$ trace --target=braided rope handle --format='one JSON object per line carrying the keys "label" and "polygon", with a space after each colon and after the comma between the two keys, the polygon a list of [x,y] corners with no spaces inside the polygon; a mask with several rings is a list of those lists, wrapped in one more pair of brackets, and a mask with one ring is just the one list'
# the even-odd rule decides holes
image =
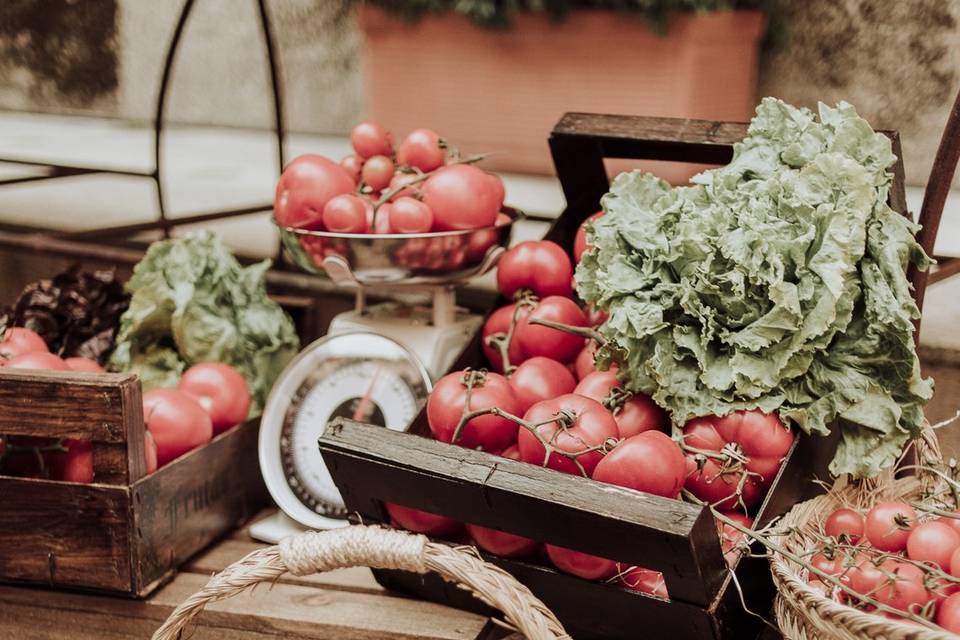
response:
{"label": "braided rope handle", "polygon": [[153,635],[151,640],[175,640],[182,629],[210,603],[231,597],[261,582],[274,582],[285,573],[301,576],[349,567],[364,566],[383,569],[396,569],[423,574],[434,571],[446,580],[461,585],[484,603],[501,611],[508,622],[528,638],[535,640],[569,639],[562,625],[542,602],[507,572],[482,560],[468,547],[456,548],[430,542],[426,536],[372,526],[359,525],[323,532],[308,532],[286,538],[277,545],[256,550],[213,576],[203,588],[179,605]]}

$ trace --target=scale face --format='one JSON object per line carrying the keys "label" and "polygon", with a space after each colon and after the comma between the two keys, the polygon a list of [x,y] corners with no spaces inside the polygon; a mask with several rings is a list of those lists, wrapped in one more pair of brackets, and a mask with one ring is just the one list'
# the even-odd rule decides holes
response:
{"label": "scale face", "polygon": [[417,357],[397,342],[378,333],[357,331],[327,335],[308,346],[286,368],[272,390],[263,413],[259,441],[260,466],[268,489],[280,509],[302,526],[314,529],[328,529],[347,525],[344,505],[319,452],[317,441],[331,419],[345,417],[400,431],[406,430],[424,404],[431,388],[429,375]]}

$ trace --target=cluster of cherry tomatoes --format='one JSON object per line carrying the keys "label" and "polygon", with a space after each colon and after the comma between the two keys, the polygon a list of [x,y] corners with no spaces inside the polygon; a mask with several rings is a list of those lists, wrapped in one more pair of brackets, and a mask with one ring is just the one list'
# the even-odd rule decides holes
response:
{"label": "cluster of cherry tomatoes", "polygon": [[[154,389],[142,395],[145,425],[145,461],[148,474],[181,455],[211,440],[213,436],[246,420],[251,401],[248,385],[241,374],[234,368],[220,363],[199,363],[187,370],[181,378],[176,389]],[[31,437],[0,436],[0,472],[9,475],[39,477],[91,484],[94,480],[92,444],[88,441]],[[7,329],[0,341],[0,367],[20,369],[105,373],[105,369],[92,359],[77,357],[63,359],[49,352],[48,346],[38,334],[28,329],[16,327]]]}
{"label": "cluster of cherry tomatoes", "polygon": [[[921,520],[913,507],[903,500],[877,502],[866,513],[846,507],[833,511],[822,525],[822,536],[816,552],[809,560],[811,566],[831,577],[827,578],[810,571],[809,583],[840,602],[887,617],[912,622],[911,614],[933,622],[953,633],[960,633],[960,511]],[[878,610],[876,602],[896,611]]]}
{"label": "cluster of cherry tomatoes", "polygon": [[[616,365],[598,371],[594,357],[598,335],[592,328],[605,321],[604,315],[582,307],[573,297],[573,264],[565,249],[550,241],[527,241],[508,249],[498,264],[497,281],[500,294],[513,301],[494,311],[483,326],[483,347],[490,369],[452,372],[438,381],[427,402],[427,418],[433,436],[438,440],[677,500],[684,488],[697,499],[725,512],[726,516],[747,527],[751,526],[750,509],[759,503],[778,471],[795,438],[776,415],[755,410],[689,420],[676,440],[670,437],[670,416],[648,396],[624,390]],[[668,597],[661,573],[498,531],[395,505],[386,506],[396,526],[436,536],[451,537],[466,531],[477,546],[493,554],[510,557],[540,553],[562,571],[587,579],[608,581],[659,597]],[[742,531],[717,521],[721,547],[731,565],[745,541]],[[582,226],[573,245],[577,261],[588,248]]]}
{"label": "cluster of cherry tomatoes", "polygon": [[319,155],[302,155],[291,162],[284,170],[277,184],[274,214],[279,225],[307,230],[349,234],[420,234],[435,231],[468,230],[495,226],[503,204],[504,188],[501,179],[474,166],[471,162],[480,158],[461,159],[454,153],[448,153],[448,146],[435,131],[422,128],[409,133],[395,149],[391,134],[379,124],[367,121],[359,124],[350,132],[354,153],[338,163]]}

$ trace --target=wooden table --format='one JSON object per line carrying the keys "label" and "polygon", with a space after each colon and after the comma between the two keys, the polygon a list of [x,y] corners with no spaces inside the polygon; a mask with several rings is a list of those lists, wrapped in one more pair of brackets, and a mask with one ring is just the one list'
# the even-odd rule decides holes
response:
{"label": "wooden table", "polygon": [[[355,568],[298,578],[288,574],[272,587],[264,586],[207,607],[195,628],[189,628],[184,637],[193,640],[272,640],[300,638],[349,640],[386,638],[484,640],[504,637],[503,629],[485,617],[438,605],[394,595],[378,585],[367,568]],[[263,545],[250,539],[244,527],[197,556],[167,585],[143,602],[114,597],[0,585],[0,637],[21,640],[109,640],[133,638],[147,639],[177,605],[202,587],[211,575]]]}

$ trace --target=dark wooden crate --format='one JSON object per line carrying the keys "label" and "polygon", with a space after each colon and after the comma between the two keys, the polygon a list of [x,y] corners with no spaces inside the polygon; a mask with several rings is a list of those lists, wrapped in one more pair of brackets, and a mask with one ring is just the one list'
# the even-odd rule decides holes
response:
{"label": "dark wooden crate", "polygon": [[[710,510],[689,503],[658,497],[435,441],[431,438],[423,411],[406,434],[345,420],[333,423],[319,441],[321,451],[352,515],[365,522],[389,520],[381,502],[397,503],[663,572],[670,603],[612,585],[589,581],[561,573],[543,561],[504,559],[482,552],[484,558],[514,574],[553,610],[575,638],[748,638],[758,634],[762,622],[749,612],[768,613],[774,591],[765,560],[742,557],[735,567],[736,580],[726,567]],[[627,158],[725,164],[731,160],[734,143],[745,137],[747,124],[656,118],[570,113],[560,120],[549,138],[555,164],[568,204],[545,237],[569,249],[580,223],[599,208],[599,200],[609,187],[604,158]],[[837,434],[828,438],[799,436],[756,514],[757,525],[764,525],[797,503],[822,491],[816,480],[829,478],[827,467],[837,445]],[[434,577],[377,569],[376,579],[389,589],[488,614],[493,613],[467,593]],[[478,333],[450,369],[485,366]],[[898,159],[890,193],[891,207],[906,215],[902,164]],[[891,138],[895,154],[901,155],[897,132],[884,132]]]}
{"label": "dark wooden crate", "polygon": [[0,434],[91,440],[96,484],[0,476],[0,580],[143,597],[173,576],[177,566],[270,502],[258,468],[257,447],[258,419],[239,425],[149,475],[145,475],[144,430],[140,382],[135,375],[46,372],[0,369]]}

